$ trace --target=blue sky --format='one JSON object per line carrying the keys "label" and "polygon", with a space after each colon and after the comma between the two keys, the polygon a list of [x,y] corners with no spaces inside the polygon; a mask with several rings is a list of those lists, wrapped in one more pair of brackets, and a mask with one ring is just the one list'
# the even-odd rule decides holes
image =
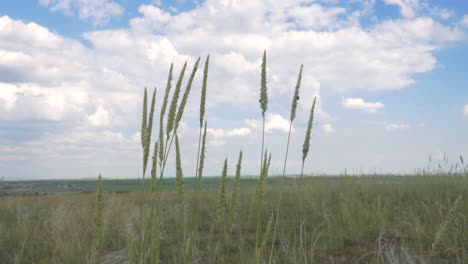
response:
{"label": "blue sky", "polygon": [[[229,158],[231,174],[240,148],[244,150],[244,174],[256,174],[259,165],[260,109],[258,104],[260,61],[263,50],[267,49],[270,104],[267,114],[266,147],[272,151],[273,174],[281,171],[289,121],[290,101],[300,64],[305,66],[297,118],[294,122],[287,172],[293,174],[300,171],[302,145],[309,108],[314,96],[318,97],[317,115],[312,135],[311,151],[305,169],[307,173],[378,172],[413,172],[427,165],[428,155],[439,161],[446,154],[454,161],[461,155],[468,156],[468,79],[466,75],[468,52],[468,6],[463,1],[389,0],[346,1],[332,0],[253,1],[243,0],[171,1],[129,0],[27,0],[2,2],[0,9],[0,178],[13,179],[60,178],[91,178],[100,173],[111,178],[139,177],[141,153],[138,135],[143,87],[157,87],[160,99],[170,64],[173,61],[177,73],[185,61],[192,66],[197,57],[211,56],[208,90],[207,119],[209,124],[206,175],[218,175],[225,157]],[[201,75],[199,70],[180,130],[181,141],[184,147],[183,163],[185,175],[194,175],[198,129],[198,109]]]}

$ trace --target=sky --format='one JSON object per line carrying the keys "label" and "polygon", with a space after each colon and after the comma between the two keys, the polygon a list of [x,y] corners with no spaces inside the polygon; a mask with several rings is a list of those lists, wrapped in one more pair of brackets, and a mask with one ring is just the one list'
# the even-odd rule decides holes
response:
{"label": "sky", "polygon": [[[233,175],[239,150],[244,152],[243,175],[253,175],[259,172],[262,115],[259,103],[261,57],[266,49],[269,103],[266,118],[265,146],[272,154],[271,174],[281,174],[288,132],[291,101],[300,66],[304,65],[297,116],[293,123],[286,174],[299,174],[302,162],[302,146],[313,97],[318,97],[310,149],[304,171],[309,174],[372,173],[412,173],[427,166],[430,155],[435,165],[446,155],[454,163],[462,155],[468,157],[468,3],[457,0],[366,0],[360,1],[318,0],[209,0],[201,1],[179,0],[25,0],[0,2],[0,177],[6,180],[86,178],[95,178],[99,173],[108,178],[141,178],[142,156],[139,132],[144,87],[157,90],[157,109],[161,104],[170,64],[174,63],[175,79],[186,61],[190,70],[199,56],[202,64],[210,54],[206,119],[208,123],[205,176],[219,176],[225,158],[229,160],[228,173]],[[195,174],[199,125],[199,109],[203,70],[198,70],[179,131],[184,175],[191,176]],[[170,154],[167,176],[174,175],[174,153]],[[156,123],[152,131],[159,131]]]}

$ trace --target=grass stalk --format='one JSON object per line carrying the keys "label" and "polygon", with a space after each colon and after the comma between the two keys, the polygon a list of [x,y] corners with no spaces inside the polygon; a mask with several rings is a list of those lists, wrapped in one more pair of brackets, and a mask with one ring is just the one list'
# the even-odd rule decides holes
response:
{"label": "grass stalk", "polygon": [[242,149],[239,154],[238,162],[236,166],[236,170],[234,183],[231,200],[231,204],[229,212],[230,213],[229,218],[229,225],[232,231],[232,229],[236,214],[236,212],[238,204],[238,198],[240,186],[240,182],[241,170],[242,160],[243,154]]}
{"label": "grass stalk", "polygon": [[[202,140],[202,135],[203,125],[205,112],[206,96],[207,84],[209,61],[209,55],[208,55],[205,62],[202,87],[201,91],[200,102],[200,113],[199,118],[200,122],[197,154],[196,168],[195,175],[196,181],[196,185],[194,191],[194,196],[192,202],[192,219],[189,234],[189,250],[186,262],[192,261],[193,247],[193,234],[196,227],[198,216],[198,200],[201,178],[201,174],[199,178],[200,155]],[[204,137],[206,140],[206,122],[205,127]],[[204,152],[204,146],[203,149]]]}
{"label": "grass stalk", "polygon": [[302,190],[303,180],[303,176],[305,161],[307,157],[310,147],[310,143],[312,127],[313,126],[314,114],[316,103],[316,97],[314,97],[314,99],[310,112],[308,124],[307,128],[303,145],[302,156],[302,163],[300,176],[298,190],[299,201],[301,210],[301,212],[303,212],[302,208],[303,208]]}
{"label": "grass stalk", "polygon": [[150,262],[151,264],[160,262],[156,255],[157,255],[156,250],[156,246],[155,244],[157,240],[156,238],[160,235],[158,234],[159,228],[157,218],[156,206],[157,190],[157,167],[158,155],[159,147],[157,141],[154,146],[154,150],[152,163],[151,176],[151,203],[150,226],[151,233],[150,238]]}
{"label": "grass stalk", "polygon": [[303,65],[301,65],[298,77],[293,96],[291,105],[290,122],[285,153],[285,157],[283,166],[283,170],[281,180],[280,192],[279,199],[277,207],[276,216],[274,227],[273,236],[270,254],[269,263],[271,263],[273,253],[277,230],[277,226],[282,204],[282,200],[284,189],[284,183],[286,171],[286,167],[288,158],[290,139],[292,128],[293,122],[296,116],[296,111],[299,99],[300,99],[299,92],[301,84],[302,76]]}
{"label": "grass stalk", "polygon": [[141,142],[143,150],[143,169],[141,186],[140,211],[140,226],[139,224],[140,231],[140,235],[139,239],[140,243],[139,250],[139,262],[142,263],[144,257],[145,243],[143,222],[144,210],[144,193],[145,177],[151,141],[152,128],[156,97],[156,89],[154,89],[151,104],[149,118],[147,121],[147,90],[145,86],[144,96],[143,111],[141,132]]}
{"label": "grass stalk", "polygon": [[225,158],[223,168],[220,180],[220,187],[218,203],[218,221],[220,226],[224,226],[225,219],[226,201],[226,191],[227,171],[228,162]]}
{"label": "grass stalk", "polygon": [[185,221],[186,217],[185,215],[184,192],[184,178],[182,168],[181,160],[181,156],[179,140],[176,133],[175,139],[176,153],[176,175],[177,197],[177,202],[180,209],[180,216],[179,214],[180,219],[179,224],[181,248],[182,252],[186,252],[186,225]]}
{"label": "grass stalk", "polygon": [[102,181],[101,174],[99,174],[98,181],[97,189],[96,208],[95,229],[96,227],[95,236],[95,240],[96,249],[98,253],[98,255],[102,248],[103,236],[103,206],[102,185]]}

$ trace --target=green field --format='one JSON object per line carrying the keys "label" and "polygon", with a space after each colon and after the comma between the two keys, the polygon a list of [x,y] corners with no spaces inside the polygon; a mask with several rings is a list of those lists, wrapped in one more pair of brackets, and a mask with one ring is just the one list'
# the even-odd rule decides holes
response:
{"label": "green field", "polygon": [[[63,179],[59,180],[37,180],[15,181],[8,181],[0,182],[0,196],[15,195],[43,195],[66,194],[95,193],[97,188],[97,181],[90,179],[72,180]],[[141,191],[142,179],[103,179],[103,192],[124,193]],[[219,177],[205,177],[205,178],[201,187],[205,189],[210,188],[217,188],[219,184]],[[175,178],[162,179],[162,185],[165,190],[175,190],[176,186],[176,182]],[[241,181],[241,187],[256,185],[257,179],[250,176],[245,176]],[[184,182],[185,188],[189,190],[193,189],[195,186],[195,177],[185,177]],[[150,179],[145,179],[144,191],[150,191]]]}
{"label": "green field", "polygon": [[[298,186],[294,179],[287,179],[275,239],[268,235],[263,256],[264,262],[269,262],[272,244],[271,263],[468,263],[468,176],[371,176],[365,177],[319,177],[305,178],[301,196],[297,195]],[[5,196],[0,198],[0,263],[80,263],[93,262],[94,245],[96,198],[95,193],[84,193],[79,195]],[[199,228],[197,234],[193,258],[199,263],[252,263],[253,248],[257,219],[250,214],[251,199],[256,180],[243,179],[235,222],[232,227],[216,222],[218,189],[220,178],[205,178],[200,196]],[[106,263],[127,263],[132,240],[139,234],[140,197],[135,188],[139,188],[139,180],[106,180],[102,182],[104,188],[103,217],[103,245],[99,260]],[[161,263],[181,263],[183,255],[180,251],[179,208],[177,204],[174,179],[167,179],[162,193],[161,244]],[[279,178],[271,178],[267,186],[262,226],[266,226],[278,203]],[[97,182],[88,180],[74,181],[36,181],[37,187],[68,184],[80,186],[85,192],[94,192]],[[150,203],[147,191],[145,201],[145,214],[149,214]],[[228,181],[227,195],[228,203],[231,196],[232,181]],[[192,189],[187,187],[185,194],[188,202],[192,196]],[[186,213],[190,216],[190,203],[186,202]],[[186,187],[191,185],[190,179],[186,179]]]}

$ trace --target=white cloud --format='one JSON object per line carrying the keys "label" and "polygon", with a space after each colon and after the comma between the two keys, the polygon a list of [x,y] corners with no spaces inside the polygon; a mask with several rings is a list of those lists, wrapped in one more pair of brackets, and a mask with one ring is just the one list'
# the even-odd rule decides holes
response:
{"label": "white cloud", "polygon": [[251,129],[249,128],[243,128],[225,129],[219,128],[215,129],[211,128],[207,128],[207,134],[208,134],[217,139],[221,139],[235,137],[240,137],[247,136],[251,134]]}
{"label": "white cloud", "polygon": [[30,119],[43,120],[60,121],[70,117],[82,114],[88,103],[87,101],[88,97],[86,93],[79,87],[63,85],[48,87],[30,83],[20,83],[14,84],[4,83],[0,83],[0,110],[2,107],[4,111],[0,112],[0,118],[8,120],[32,120]]}
{"label": "white cloud", "polygon": [[207,128],[207,133],[211,139],[208,140],[208,143],[213,146],[222,146],[226,144],[227,144],[229,138],[230,139],[236,137],[244,137],[248,136],[252,134],[252,132],[250,128],[240,128],[228,129],[216,128],[218,129],[211,128]]}
{"label": "white cloud", "polygon": [[94,114],[90,115],[88,118],[89,122],[94,126],[108,126],[110,123],[110,112],[101,106],[99,106]]}
{"label": "white cloud", "polygon": [[290,121],[286,119],[281,116],[282,115],[276,114],[268,114],[266,118],[265,129],[266,132],[269,133],[277,132],[284,133],[288,133],[290,125]]}
{"label": "white cloud", "polygon": [[[289,131],[290,124],[289,120],[285,119],[281,115],[272,113],[268,113],[266,114],[265,123],[265,132],[268,133],[288,133]],[[246,124],[253,129],[261,132],[262,128],[262,122],[258,120],[252,119],[248,119],[244,121],[246,122]]]}
{"label": "white cloud", "polygon": [[343,100],[343,107],[350,109],[357,109],[366,111],[370,113],[376,113],[378,109],[379,110],[384,108],[384,104],[380,102],[367,102],[360,98],[347,98]]}
{"label": "white cloud", "polygon": [[465,27],[468,27],[468,15],[465,15],[461,18],[460,23],[461,25]]}
{"label": "white cloud", "polygon": [[399,6],[400,10],[402,16],[410,18],[414,17],[416,15],[416,11],[419,7],[419,0],[384,0],[385,3],[389,5],[395,5]]}
{"label": "white cloud", "polygon": [[104,25],[110,22],[111,18],[113,17],[122,15],[125,9],[120,5],[113,1],[105,0],[39,0],[40,4],[47,7],[53,12],[60,11],[67,15],[73,15],[74,12],[77,11],[80,18],[85,20],[87,19],[91,20],[94,25]]}
{"label": "white cloud", "polygon": [[325,8],[319,4],[313,4],[308,6],[296,6],[288,10],[287,11],[287,16],[291,17],[292,24],[296,26],[298,25],[305,28],[312,28],[316,29],[334,27],[338,26],[337,16],[347,13],[345,9],[340,7],[329,8]]}
{"label": "white cloud", "polygon": [[468,104],[464,106],[464,113],[465,117],[468,117]]}
{"label": "white cloud", "polygon": [[227,141],[226,140],[218,139],[213,139],[208,141],[208,145],[213,146],[223,146],[227,144]]}
{"label": "white cloud", "polygon": [[389,123],[385,125],[385,129],[388,131],[394,131],[405,130],[411,128],[411,125],[404,123]]}
{"label": "white cloud", "polygon": [[333,133],[335,131],[332,125],[333,124],[327,123],[325,125],[324,123],[321,127],[323,131],[327,134]]}

